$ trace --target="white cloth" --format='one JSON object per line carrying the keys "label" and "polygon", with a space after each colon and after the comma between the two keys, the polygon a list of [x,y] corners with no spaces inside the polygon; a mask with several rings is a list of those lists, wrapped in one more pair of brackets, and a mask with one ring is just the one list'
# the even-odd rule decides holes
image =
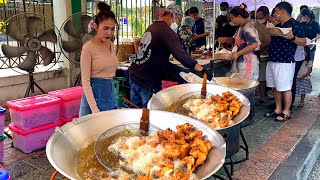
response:
{"label": "white cloth", "polygon": [[273,62],[269,61],[267,65],[266,74],[266,83],[267,87],[273,88],[277,88],[275,89],[280,92],[291,90],[292,84],[293,84],[293,80],[295,69],[295,63],[283,63]]}
{"label": "white cloth", "polygon": [[303,61],[305,59],[305,55],[304,48],[303,46],[297,46],[297,49],[296,49],[294,57],[295,61]]}

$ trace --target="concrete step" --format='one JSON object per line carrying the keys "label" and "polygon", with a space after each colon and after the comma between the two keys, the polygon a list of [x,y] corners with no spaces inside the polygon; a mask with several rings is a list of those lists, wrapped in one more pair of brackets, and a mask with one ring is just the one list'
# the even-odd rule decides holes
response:
{"label": "concrete step", "polygon": [[[320,154],[320,120],[319,116],[317,120],[312,126],[293,150],[291,154],[280,164],[269,179],[280,180],[306,180],[311,172]],[[320,180],[320,175],[316,178]],[[303,121],[303,119],[300,120]]]}
{"label": "concrete step", "polygon": [[307,179],[308,180],[319,180],[320,178],[320,158],[319,156],[312,170]]}

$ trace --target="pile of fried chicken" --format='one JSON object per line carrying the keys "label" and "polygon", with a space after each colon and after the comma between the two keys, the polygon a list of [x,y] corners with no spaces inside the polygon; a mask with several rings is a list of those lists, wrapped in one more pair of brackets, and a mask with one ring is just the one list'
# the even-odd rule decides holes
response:
{"label": "pile of fried chicken", "polygon": [[147,175],[138,177],[138,180],[166,179],[177,180],[189,180],[192,172],[200,165],[202,165],[205,161],[210,149],[212,148],[212,144],[209,140],[205,140],[202,138],[203,132],[198,130],[194,131],[193,132],[194,126],[188,123],[182,125],[176,126],[178,132],[175,132],[168,128],[164,131],[157,131],[158,141],[157,143],[161,144],[165,149],[162,154],[163,157],[157,160],[156,166],[161,167],[154,171],[149,172]]}
{"label": "pile of fried chicken", "polygon": [[221,97],[220,95],[209,96],[205,99],[199,98],[194,99],[194,98],[188,100],[188,101],[182,106],[190,111],[190,116],[202,121],[207,124],[211,126],[212,128],[217,129],[224,128],[232,124],[232,118],[238,114],[239,114],[242,103],[235,95],[228,91],[223,93]]}

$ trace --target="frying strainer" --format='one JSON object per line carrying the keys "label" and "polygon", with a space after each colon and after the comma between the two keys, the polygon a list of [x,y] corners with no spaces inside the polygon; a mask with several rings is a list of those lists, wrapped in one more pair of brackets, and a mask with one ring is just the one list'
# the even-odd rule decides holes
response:
{"label": "frying strainer", "polygon": [[[109,171],[111,176],[114,177],[119,177],[119,170],[123,170],[127,172],[131,175],[136,175],[132,172],[128,172],[124,167],[120,166],[119,162],[120,161],[116,159],[120,159],[122,158],[118,155],[109,151],[108,148],[117,138],[125,136],[140,136],[139,130],[140,124],[141,123],[135,122],[129,122],[127,123],[118,125],[104,132],[98,139],[95,144],[94,149],[95,154],[100,163]],[[155,132],[160,129],[156,127],[151,124],[150,123],[148,132],[149,134]]]}

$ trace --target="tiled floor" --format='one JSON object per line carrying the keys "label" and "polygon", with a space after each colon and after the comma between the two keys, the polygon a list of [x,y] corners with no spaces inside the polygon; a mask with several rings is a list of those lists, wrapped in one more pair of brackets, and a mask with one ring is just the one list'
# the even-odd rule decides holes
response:
{"label": "tiled floor", "polygon": [[[320,68],[314,68],[312,80],[314,89],[312,94],[307,96],[306,101],[306,105],[302,110],[296,107],[294,109],[292,115],[294,116],[292,120],[285,123],[280,123],[264,117],[264,113],[273,109],[273,101],[256,108],[255,122],[251,126],[244,128],[244,134],[249,145],[250,151],[250,159],[241,165],[236,165],[234,177],[236,179],[267,179],[274,170],[288,153],[310,125],[312,125],[312,121],[307,121],[307,126],[302,124],[301,121],[308,117],[315,117],[319,110],[319,98],[316,96],[319,94],[320,86]],[[25,154],[18,150],[11,148],[11,140],[7,139],[5,141],[5,156],[4,161],[2,164],[9,172],[13,179],[24,180],[46,180],[50,178],[55,169],[51,166],[46,157],[44,149],[30,154]],[[239,159],[244,157],[244,153],[241,151],[235,155],[234,160]],[[62,179],[62,175],[58,175],[56,179]],[[296,129],[296,133],[292,133],[292,129]],[[315,174],[313,178],[319,179]],[[320,64],[315,66],[320,67]]]}

